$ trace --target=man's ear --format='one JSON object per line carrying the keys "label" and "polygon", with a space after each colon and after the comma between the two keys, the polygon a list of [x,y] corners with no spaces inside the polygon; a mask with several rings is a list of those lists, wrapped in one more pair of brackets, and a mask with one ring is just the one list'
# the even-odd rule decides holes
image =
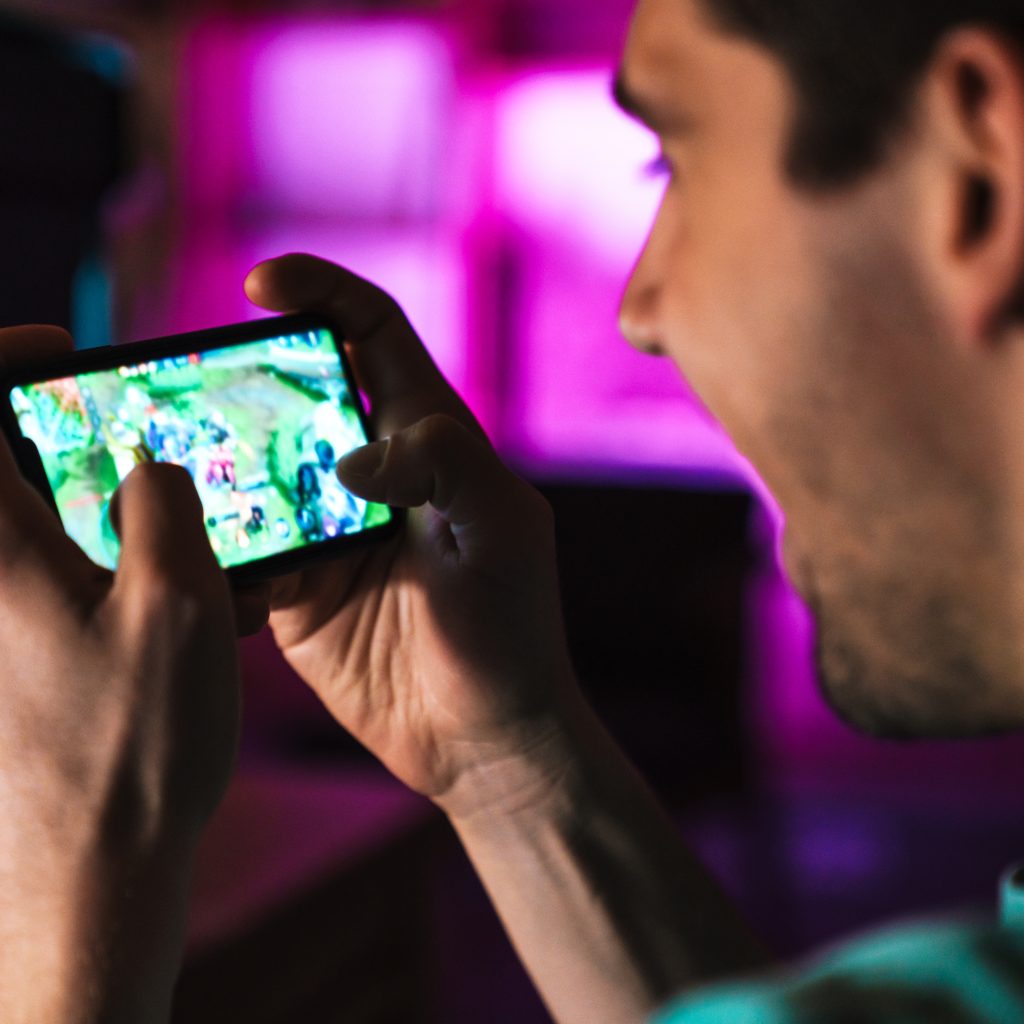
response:
{"label": "man's ear", "polygon": [[938,220],[941,287],[960,336],[970,342],[989,343],[998,337],[1008,320],[1024,315],[1024,54],[1000,34],[981,28],[967,28],[953,31],[941,43],[930,64],[924,85],[926,127],[935,145],[941,184],[931,181],[929,191],[942,207]]}

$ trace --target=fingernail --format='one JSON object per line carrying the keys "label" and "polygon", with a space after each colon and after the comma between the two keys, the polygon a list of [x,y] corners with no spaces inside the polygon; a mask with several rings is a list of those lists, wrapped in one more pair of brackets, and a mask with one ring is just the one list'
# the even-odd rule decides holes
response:
{"label": "fingernail", "polygon": [[388,446],[387,441],[373,443],[355,450],[342,458],[337,465],[337,475],[353,480],[369,480],[375,476],[382,466],[386,457]]}

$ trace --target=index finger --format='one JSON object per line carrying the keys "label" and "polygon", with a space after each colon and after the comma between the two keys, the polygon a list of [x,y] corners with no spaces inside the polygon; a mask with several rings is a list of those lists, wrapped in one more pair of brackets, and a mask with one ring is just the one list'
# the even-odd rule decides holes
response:
{"label": "index finger", "polygon": [[396,301],[383,290],[347,270],[325,260],[302,254],[291,254],[256,265],[244,284],[249,300],[273,312],[316,311],[330,316],[342,328],[356,375],[371,399],[374,420],[382,434],[389,435],[438,412],[452,417],[486,440],[484,432],[465,404],[443,376]]}
{"label": "index finger", "polygon": [[135,467],[118,489],[111,507],[111,520],[123,545],[114,584],[119,590],[131,594],[161,593],[159,584],[169,584],[181,593],[204,594],[215,592],[226,599],[228,593],[226,580],[215,558],[204,525],[203,508],[191,477],[186,469],[177,465],[148,462]]}

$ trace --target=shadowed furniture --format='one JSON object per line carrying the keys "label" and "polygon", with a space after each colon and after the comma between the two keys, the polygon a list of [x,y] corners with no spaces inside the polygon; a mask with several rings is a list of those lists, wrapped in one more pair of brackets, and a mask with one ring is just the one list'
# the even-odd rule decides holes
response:
{"label": "shadowed furniture", "polygon": [[436,850],[450,834],[432,807],[383,775],[370,772],[243,771],[234,782],[201,844],[191,906],[187,952],[172,1019],[183,1024],[244,1021],[248,1024],[334,1024],[414,1024],[433,1020],[430,887]]}

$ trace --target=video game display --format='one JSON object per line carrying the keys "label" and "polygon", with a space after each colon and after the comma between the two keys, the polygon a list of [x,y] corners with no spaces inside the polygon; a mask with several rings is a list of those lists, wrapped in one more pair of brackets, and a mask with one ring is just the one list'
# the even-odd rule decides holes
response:
{"label": "video game display", "polygon": [[342,487],[334,471],[339,458],[367,441],[331,332],[321,329],[11,388],[11,402],[23,434],[37,445],[65,530],[96,563],[115,568],[120,547],[109,518],[110,500],[122,480],[141,462],[172,462],[189,470],[201,498],[211,544],[222,566],[230,567],[362,530],[391,520],[388,507],[362,501]]}

